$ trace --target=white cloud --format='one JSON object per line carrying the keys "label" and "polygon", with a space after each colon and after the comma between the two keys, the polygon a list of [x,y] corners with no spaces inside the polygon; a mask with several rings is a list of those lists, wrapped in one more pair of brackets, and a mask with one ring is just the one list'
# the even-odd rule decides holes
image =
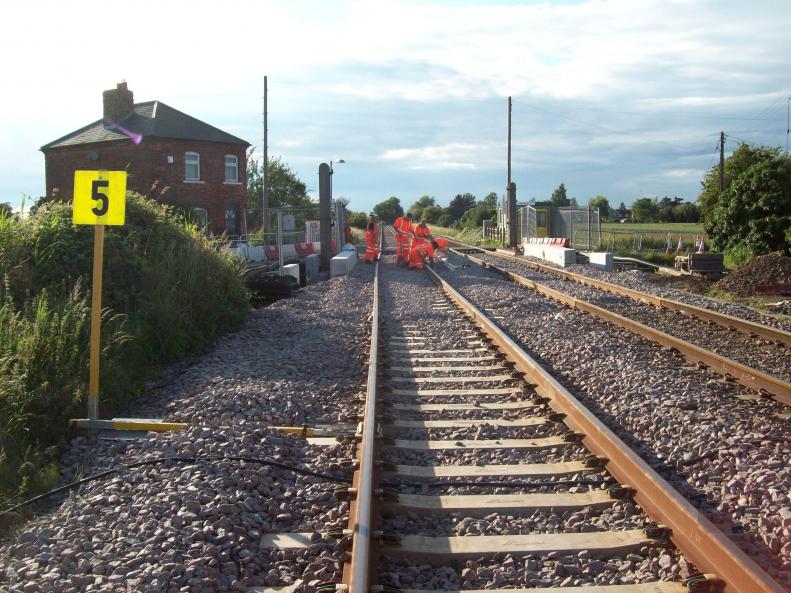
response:
{"label": "white cloud", "polygon": [[380,156],[380,160],[385,161],[395,162],[408,169],[419,170],[473,170],[479,168],[487,154],[491,151],[491,147],[486,145],[455,143],[438,146],[429,146],[417,148],[386,149]]}

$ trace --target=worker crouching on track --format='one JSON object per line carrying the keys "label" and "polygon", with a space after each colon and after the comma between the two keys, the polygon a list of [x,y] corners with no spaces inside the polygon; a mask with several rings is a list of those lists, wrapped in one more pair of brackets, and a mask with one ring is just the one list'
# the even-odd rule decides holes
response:
{"label": "worker crouching on track", "polygon": [[425,220],[421,220],[420,223],[415,226],[413,230],[413,237],[411,243],[410,249],[413,249],[426,242],[434,239],[430,232]]}
{"label": "worker crouching on track", "polygon": [[426,262],[433,263],[433,257],[436,251],[446,251],[448,246],[447,240],[441,238],[437,238],[425,242],[410,250],[407,265],[409,269],[423,269]]}
{"label": "worker crouching on track", "polygon": [[412,213],[408,213],[404,216],[401,216],[396,219],[393,225],[396,237],[396,256],[398,265],[404,265],[408,258],[410,247],[410,241],[413,235]]}
{"label": "worker crouching on track", "polygon": [[366,250],[364,258],[364,263],[374,263],[379,259],[380,253],[380,241],[379,230],[376,217],[371,213],[365,233]]}

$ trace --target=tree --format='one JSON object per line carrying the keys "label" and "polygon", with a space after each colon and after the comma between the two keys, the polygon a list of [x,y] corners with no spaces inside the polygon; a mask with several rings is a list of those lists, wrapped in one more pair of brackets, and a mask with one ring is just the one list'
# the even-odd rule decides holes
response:
{"label": "tree", "polygon": [[673,220],[676,222],[698,223],[700,219],[700,210],[697,204],[691,203],[682,203],[673,207]]}
{"label": "tree", "polygon": [[552,206],[559,207],[568,207],[570,204],[570,200],[568,199],[566,189],[564,183],[561,183],[556,190],[554,190],[551,196],[551,202]]}
{"label": "tree", "polygon": [[492,219],[496,213],[496,211],[481,203],[466,211],[459,222],[460,227],[468,229],[479,229],[482,227],[483,221]]}
{"label": "tree", "polygon": [[626,219],[627,217],[628,211],[626,207],[624,202],[622,201],[619,206],[617,210],[620,219]]}
{"label": "tree", "polygon": [[[724,174],[724,187],[726,191],[737,178],[754,164],[770,160],[780,155],[779,149],[760,146],[752,146],[742,143],[732,154],[725,159]],[[720,196],[720,179],[719,164],[715,164],[709,171],[702,182],[702,190],[698,197],[700,203],[701,217],[705,222],[718,203]]]}
{"label": "tree", "polygon": [[414,220],[420,220],[423,215],[423,211],[427,208],[431,206],[436,206],[436,198],[432,196],[424,195],[411,205],[408,211],[412,213]]}
{"label": "tree", "polygon": [[485,196],[481,203],[491,210],[497,211],[498,200],[498,196],[496,192],[491,192]]}
{"label": "tree", "polygon": [[730,186],[720,194],[714,206],[707,213],[704,227],[715,249],[723,250],[743,246],[756,255],[778,250],[788,250],[790,246],[786,237],[787,230],[791,224],[791,157],[780,154],[779,150],[766,149],[763,153],[767,158],[753,164],[731,181]]}
{"label": "tree", "polygon": [[632,221],[639,223],[656,222],[659,209],[658,203],[656,199],[646,198],[637,199],[632,206]]}
{"label": "tree", "polygon": [[605,196],[599,195],[588,200],[588,205],[592,210],[596,210],[597,207],[601,218],[605,220],[609,219],[610,210],[610,206],[608,200]]}
{"label": "tree", "polygon": [[426,222],[432,224],[437,223],[440,217],[445,213],[445,209],[438,206],[433,206],[433,205],[425,208],[422,212],[422,218],[426,220]]}
{"label": "tree", "polygon": [[464,194],[457,194],[451,201],[447,209],[448,215],[452,218],[453,222],[458,222],[467,210],[476,205],[476,197],[472,194],[466,193]]}
{"label": "tree", "polygon": [[369,219],[368,215],[364,212],[359,212],[347,211],[347,215],[346,219],[348,224],[353,227],[360,228],[366,228]]}
{"label": "tree", "polygon": [[12,217],[13,213],[13,209],[10,203],[4,202],[0,202],[0,218]]}
{"label": "tree", "polygon": [[398,217],[403,215],[404,211],[399,199],[394,195],[374,206],[373,210],[378,218],[387,224],[392,224]]}
{"label": "tree", "polygon": [[[302,208],[313,207],[317,205],[307,194],[306,186],[280,157],[270,157],[268,161],[267,180],[267,195],[269,208],[288,207],[298,207]],[[253,147],[248,150],[247,159],[247,177],[246,206],[250,227],[258,226],[262,218],[263,174],[263,165],[253,158]]]}

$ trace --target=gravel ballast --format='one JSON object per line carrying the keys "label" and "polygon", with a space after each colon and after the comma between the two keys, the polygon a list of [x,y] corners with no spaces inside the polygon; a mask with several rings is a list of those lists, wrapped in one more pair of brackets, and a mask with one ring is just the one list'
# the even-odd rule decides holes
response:
{"label": "gravel ballast", "polygon": [[[149,435],[127,444],[81,436],[73,440],[63,457],[61,471],[64,481],[110,468],[120,468],[118,473],[84,485],[31,521],[0,547],[0,591],[75,593],[86,591],[242,591],[252,586],[276,586],[302,581],[301,590],[311,593],[321,581],[339,578],[344,550],[350,545],[347,537],[337,540],[321,534],[348,526],[348,502],[336,498],[333,491],[344,483],[255,462],[215,459],[230,456],[264,459],[347,479],[351,478],[354,438],[346,436],[330,447],[308,445],[304,439],[268,427],[323,423],[346,423],[360,412],[367,366],[372,268],[360,265],[351,275],[308,287],[295,296],[251,313],[244,330],[222,337],[211,350],[128,415],[189,423],[185,430]],[[268,550],[260,541],[266,532],[314,532],[316,544],[308,550]],[[198,457],[192,462],[169,461],[128,469],[124,465],[165,456]]]}

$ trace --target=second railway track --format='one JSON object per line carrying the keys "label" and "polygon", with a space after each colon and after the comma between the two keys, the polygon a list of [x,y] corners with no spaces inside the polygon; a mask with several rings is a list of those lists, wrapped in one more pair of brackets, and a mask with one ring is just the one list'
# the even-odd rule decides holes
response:
{"label": "second railway track", "polygon": [[587,312],[663,345],[677,350],[693,363],[704,366],[763,395],[770,395],[791,406],[791,356],[789,352],[791,332],[742,320],[706,309],[701,309],[571,273],[500,253],[494,254],[455,242],[456,247],[464,250],[456,253],[545,295]]}

